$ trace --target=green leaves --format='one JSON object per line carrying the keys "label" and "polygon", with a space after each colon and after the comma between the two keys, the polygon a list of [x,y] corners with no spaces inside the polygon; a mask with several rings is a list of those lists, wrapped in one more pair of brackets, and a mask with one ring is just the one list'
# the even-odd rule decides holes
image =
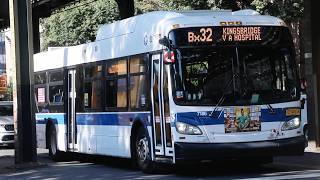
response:
{"label": "green leaves", "polygon": [[304,8],[304,0],[253,0],[251,4],[257,11],[263,14],[266,14],[279,17],[284,20],[287,21],[292,21],[297,19],[298,18],[302,17]]}
{"label": "green leaves", "polygon": [[[68,46],[82,44],[90,41],[94,41],[97,30],[100,24],[110,23],[120,19],[118,7],[116,0],[84,0],[76,4],[70,6],[63,10],[57,12],[48,18],[40,20],[43,31],[41,34],[42,38],[42,50],[46,50],[48,46]],[[229,9],[236,10],[250,8],[255,9],[262,14],[266,14],[276,16],[290,22],[299,18],[303,15],[304,0],[135,0],[135,10],[137,14],[158,10],[181,10],[204,9]]]}
{"label": "green leaves", "polygon": [[93,2],[89,0],[76,4],[68,7],[64,10],[57,12],[48,18],[41,20],[41,24],[43,31],[41,35],[43,40],[42,46],[42,50],[46,49],[50,46],[68,46],[82,44],[90,41],[94,41],[98,27],[102,24],[109,23],[120,19],[118,11],[117,4],[112,0],[98,0]]}

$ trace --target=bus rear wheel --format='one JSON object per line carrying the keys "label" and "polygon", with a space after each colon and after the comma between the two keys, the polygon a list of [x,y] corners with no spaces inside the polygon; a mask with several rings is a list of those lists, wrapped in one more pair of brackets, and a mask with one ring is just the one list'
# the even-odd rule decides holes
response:
{"label": "bus rear wheel", "polygon": [[63,153],[62,152],[58,150],[57,145],[57,136],[55,127],[52,124],[49,128],[49,135],[48,139],[49,143],[48,142],[49,155],[54,161],[58,161],[62,160]]}
{"label": "bus rear wheel", "polygon": [[155,164],[152,160],[151,158],[150,143],[144,128],[140,127],[137,133],[135,144],[135,152],[136,156],[135,158],[137,162],[138,167],[144,172],[147,173],[151,173],[155,172],[156,168]]}

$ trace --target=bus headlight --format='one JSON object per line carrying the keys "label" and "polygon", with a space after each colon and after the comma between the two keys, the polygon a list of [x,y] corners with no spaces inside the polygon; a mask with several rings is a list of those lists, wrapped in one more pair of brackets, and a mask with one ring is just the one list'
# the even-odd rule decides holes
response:
{"label": "bus headlight", "polygon": [[181,122],[176,122],[175,125],[176,123],[176,128],[178,132],[182,134],[193,135],[201,135],[202,133],[202,132],[199,127],[185,123]]}
{"label": "bus headlight", "polygon": [[299,117],[296,117],[288,121],[283,124],[281,130],[283,131],[296,129],[300,127],[300,122],[301,122]]}

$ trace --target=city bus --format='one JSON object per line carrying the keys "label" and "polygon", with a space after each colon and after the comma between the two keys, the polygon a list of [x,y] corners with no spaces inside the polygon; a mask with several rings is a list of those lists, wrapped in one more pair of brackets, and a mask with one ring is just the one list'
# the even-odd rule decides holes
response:
{"label": "city bus", "polygon": [[131,158],[143,172],[152,172],[160,163],[176,164],[192,162],[214,161],[218,159],[244,159],[263,163],[272,162],[274,156],[287,155],[302,155],[307,144],[307,133],[306,96],[301,89],[293,42],[289,29],[283,21],[275,17],[262,15],[252,10],[231,11],[227,10],[208,11],[196,10],[178,12],[156,11],[100,26],[94,42],[68,47],[53,47],[46,51],[34,55],[34,82],[36,106],[36,116],[37,144],[39,148],[48,148],[50,156],[55,160],[63,158],[69,152],[127,158]]}

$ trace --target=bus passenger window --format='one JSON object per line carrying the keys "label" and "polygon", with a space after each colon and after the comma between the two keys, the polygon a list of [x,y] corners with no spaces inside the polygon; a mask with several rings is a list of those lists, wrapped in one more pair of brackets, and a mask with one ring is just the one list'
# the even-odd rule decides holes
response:
{"label": "bus passenger window", "polygon": [[44,73],[46,72],[34,75],[34,80],[35,84],[45,84],[46,82],[46,73]]}
{"label": "bus passenger window", "polygon": [[130,96],[131,108],[134,109],[144,108],[146,107],[148,102],[147,99],[147,83],[146,76],[144,75],[140,75],[138,76],[131,76],[130,79]]}
{"label": "bus passenger window", "polygon": [[120,108],[127,107],[127,79],[125,78],[120,78],[122,79],[108,80],[106,82],[106,104],[107,108],[116,108],[116,107]]}
{"label": "bus passenger window", "polygon": [[50,86],[49,89],[49,98],[50,102],[54,103],[58,103],[63,102],[64,95],[63,90],[63,85],[57,85],[55,86]]}
{"label": "bus passenger window", "polygon": [[147,109],[149,100],[148,102],[149,95],[147,89],[148,84],[147,75],[147,55],[140,55],[136,56],[130,57],[129,65],[130,73],[129,85],[130,95],[130,108],[133,109]]}
{"label": "bus passenger window", "polygon": [[101,80],[95,80],[91,82],[87,82],[85,83],[84,92],[84,104],[85,108],[99,110],[101,110],[102,106],[101,105],[102,94],[101,91],[102,85]]}
{"label": "bus passenger window", "polygon": [[98,66],[94,66],[86,67],[85,70],[85,77],[86,79],[91,78],[101,78],[102,76],[102,65],[96,65]]}
{"label": "bus passenger window", "polygon": [[139,73],[146,72],[146,58],[145,60],[143,56],[139,56],[131,58],[130,59],[130,73]]}
{"label": "bus passenger window", "polygon": [[63,72],[61,71],[56,72],[50,73],[50,82],[63,81]]}
{"label": "bus passenger window", "polygon": [[106,74],[109,76],[118,75],[123,75],[127,74],[127,63],[126,59],[121,59],[123,60],[111,61],[107,62],[106,70]]}

